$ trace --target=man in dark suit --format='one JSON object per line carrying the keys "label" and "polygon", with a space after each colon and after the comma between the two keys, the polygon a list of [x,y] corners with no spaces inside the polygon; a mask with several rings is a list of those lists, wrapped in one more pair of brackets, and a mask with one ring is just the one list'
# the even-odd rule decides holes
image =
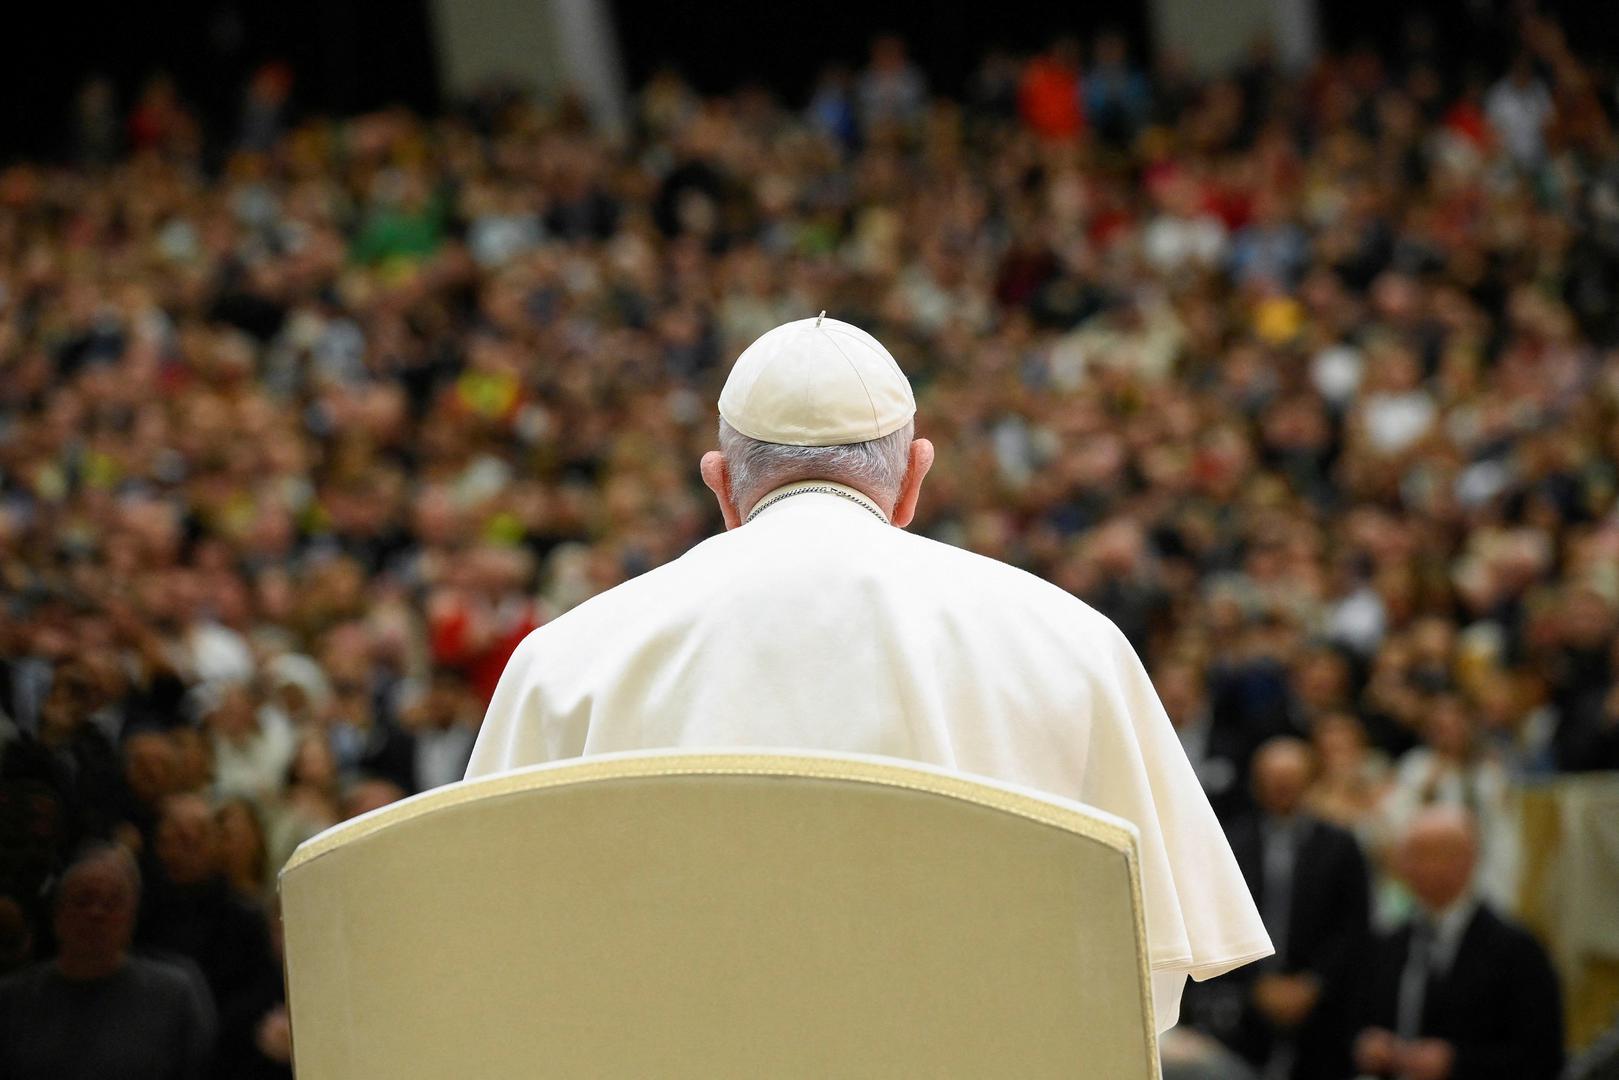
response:
{"label": "man in dark suit", "polygon": [[1425,1080],[1555,1080],[1563,1065],[1562,1022],[1558,981],[1543,949],[1526,931],[1496,914],[1471,891],[1478,846],[1474,823],[1462,808],[1438,805],[1422,812],[1410,825],[1396,853],[1396,867],[1419,904],[1411,922],[1377,943],[1366,966],[1360,1030],[1353,1052],[1362,1076]]}
{"label": "man in dark suit", "polygon": [[1224,823],[1247,809],[1246,766],[1257,741],[1233,722],[1230,714],[1219,714],[1211,705],[1206,676],[1200,664],[1186,659],[1172,658],[1154,668],[1152,679],[1183,748],[1216,815]]}
{"label": "man in dark suit", "polygon": [[1228,976],[1195,996],[1188,1018],[1212,1030],[1255,1066],[1264,1080],[1341,1080],[1349,1075],[1355,981],[1351,975],[1368,939],[1369,887],[1366,864],[1355,838],[1344,830],[1301,812],[1301,804],[1314,772],[1313,755],[1304,741],[1280,736],[1261,745],[1252,762],[1252,792],[1258,812],[1235,821],[1227,829],[1232,848],[1277,950],[1275,956],[1246,975]]}

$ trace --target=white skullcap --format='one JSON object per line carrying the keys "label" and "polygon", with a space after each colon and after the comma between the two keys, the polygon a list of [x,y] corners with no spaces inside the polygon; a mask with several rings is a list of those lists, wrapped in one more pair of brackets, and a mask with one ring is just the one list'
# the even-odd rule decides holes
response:
{"label": "white skullcap", "polygon": [[886,436],[903,427],[916,412],[911,386],[891,354],[871,335],[852,325],[823,316],[819,317],[789,322],[765,333],[743,351],[733,367],[719,398],[719,415],[738,432],[758,441],[799,446],[827,446],[864,442]]}

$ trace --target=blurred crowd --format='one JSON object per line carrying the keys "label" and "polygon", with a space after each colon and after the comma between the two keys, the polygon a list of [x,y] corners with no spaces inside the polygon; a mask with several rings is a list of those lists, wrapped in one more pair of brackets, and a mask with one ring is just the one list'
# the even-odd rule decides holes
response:
{"label": "blurred crowd", "polygon": [[[493,93],[437,120],[392,111],[340,121],[296,117],[289,72],[271,65],[250,80],[239,131],[210,139],[171,82],[156,78],[130,106],[98,82],[79,98],[71,164],[14,164],[0,175],[0,972],[0,1043],[43,1054],[52,1009],[165,1011],[148,1025],[168,1064],[137,1075],[288,1076],[273,897],[274,875],[295,845],[336,821],[460,777],[485,704],[509,652],[530,629],[600,591],[676,556],[720,526],[694,463],[714,442],[714,400],[730,360],[766,328],[825,309],[887,343],[918,389],[918,430],[940,449],[914,528],[1040,573],[1113,617],[1143,657],[1279,941],[1279,959],[1229,992],[1189,996],[1186,1017],[1266,1077],[1555,1075],[1561,1043],[1517,1060],[1518,1073],[1467,1072],[1409,1012],[1396,955],[1393,1005],[1355,1014],[1342,985],[1373,933],[1465,902],[1510,913],[1521,861],[1511,804],[1521,786],[1553,775],[1619,766],[1619,78],[1585,61],[1553,22],[1530,17],[1502,70],[1451,72],[1420,23],[1396,53],[1353,52],[1289,74],[1261,49],[1229,77],[1197,78],[1169,58],[1149,72],[1110,34],[1025,57],[992,53],[959,99],[934,94],[898,39],[881,39],[860,71],[829,71],[802,108],[755,88],[706,99],[670,72],[642,87],[628,134],[606,136],[577,103]],[[84,971],[138,973],[143,990],[87,996]],[[1533,940],[1507,937],[1517,984],[1541,986]],[[1523,1036],[1556,1033],[1556,1000]],[[16,1075],[79,1076],[32,1058]],[[1465,890],[1425,886],[1465,863]]]}

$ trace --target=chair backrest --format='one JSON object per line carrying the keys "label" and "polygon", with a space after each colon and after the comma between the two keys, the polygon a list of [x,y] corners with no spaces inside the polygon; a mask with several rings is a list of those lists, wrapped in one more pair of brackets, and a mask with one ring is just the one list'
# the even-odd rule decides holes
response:
{"label": "chair backrest", "polygon": [[978,1077],[1148,1079],[1159,1075],[1133,828],[1119,819],[1065,800],[884,759],[823,755],[653,753],[588,758],[440,788],[353,820],[303,844],[280,876],[295,1064],[300,1080],[576,1077],[603,1078]]}

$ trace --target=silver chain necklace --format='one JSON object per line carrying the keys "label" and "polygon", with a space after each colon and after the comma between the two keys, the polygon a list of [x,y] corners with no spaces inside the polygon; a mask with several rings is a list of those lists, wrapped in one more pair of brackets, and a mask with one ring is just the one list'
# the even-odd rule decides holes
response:
{"label": "silver chain necklace", "polygon": [[887,525],[887,520],[877,508],[863,498],[836,487],[817,485],[780,493],[770,497],[756,504],[742,524],[748,524],[765,509],[785,499],[808,493],[822,493],[836,495],[860,506]]}

